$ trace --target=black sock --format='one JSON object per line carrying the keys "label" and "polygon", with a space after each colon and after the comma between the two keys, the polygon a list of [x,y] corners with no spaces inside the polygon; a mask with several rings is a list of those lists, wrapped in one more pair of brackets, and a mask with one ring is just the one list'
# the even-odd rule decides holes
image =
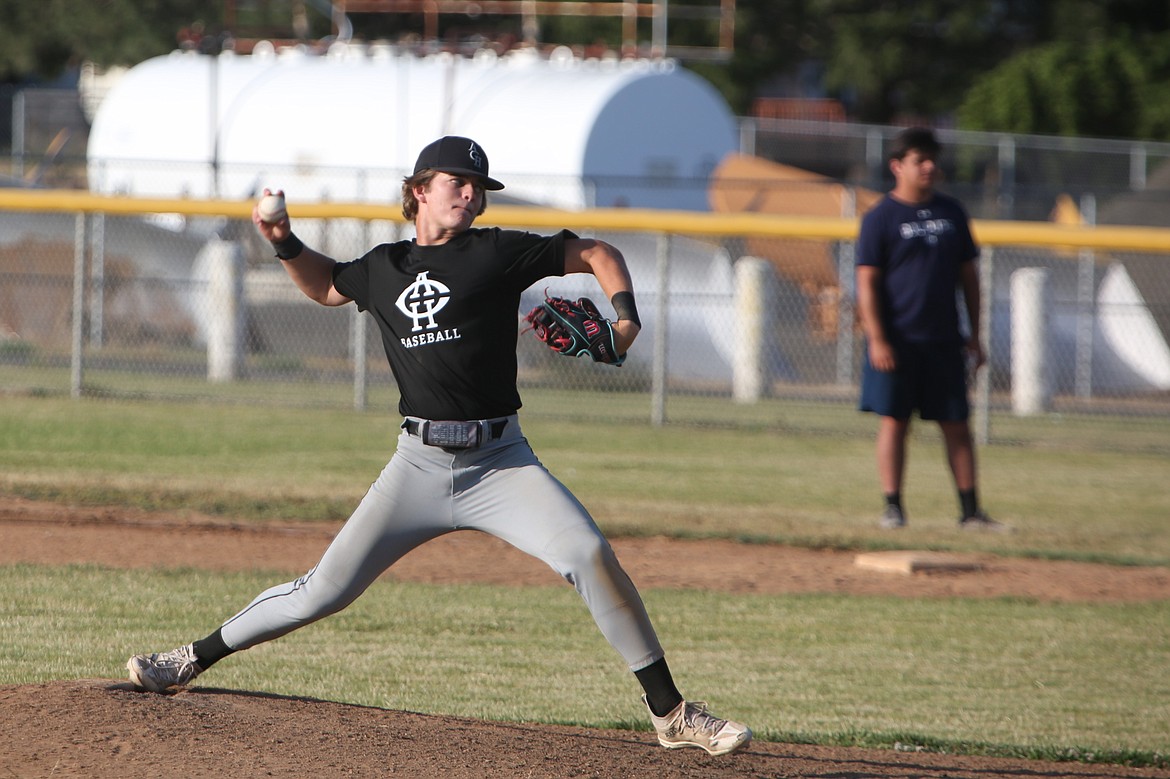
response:
{"label": "black sock", "polygon": [[978,506],[976,494],[976,490],[973,488],[969,490],[960,490],[958,494],[961,506],[962,518],[971,517],[977,515]]}
{"label": "black sock", "polygon": [[646,667],[634,672],[645,692],[648,705],[654,715],[661,717],[671,712],[683,699],[681,693],[677,690],[664,657]]}
{"label": "black sock", "polygon": [[900,510],[902,509],[901,496],[900,491],[886,494],[885,495],[886,506],[894,506]]}
{"label": "black sock", "polygon": [[202,670],[206,671],[211,665],[236,651],[226,645],[221,634],[221,629],[218,629],[205,638],[194,642],[193,647],[197,663]]}

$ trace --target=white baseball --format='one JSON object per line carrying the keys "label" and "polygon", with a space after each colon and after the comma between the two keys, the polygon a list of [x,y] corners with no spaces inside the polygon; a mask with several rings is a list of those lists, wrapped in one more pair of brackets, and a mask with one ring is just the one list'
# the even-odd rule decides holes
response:
{"label": "white baseball", "polygon": [[262,221],[269,224],[274,224],[280,221],[287,217],[286,204],[283,195],[277,194],[270,194],[263,197],[258,204],[258,212]]}

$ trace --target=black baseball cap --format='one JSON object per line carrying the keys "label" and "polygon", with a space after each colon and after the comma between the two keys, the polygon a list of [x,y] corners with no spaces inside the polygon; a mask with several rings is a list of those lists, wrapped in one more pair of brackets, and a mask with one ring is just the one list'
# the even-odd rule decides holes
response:
{"label": "black baseball cap", "polygon": [[504,184],[488,176],[489,165],[487,155],[479,144],[468,138],[457,136],[445,136],[426,146],[419,154],[414,170],[415,174],[427,169],[432,169],[447,173],[473,176],[479,179],[486,190],[503,190]]}

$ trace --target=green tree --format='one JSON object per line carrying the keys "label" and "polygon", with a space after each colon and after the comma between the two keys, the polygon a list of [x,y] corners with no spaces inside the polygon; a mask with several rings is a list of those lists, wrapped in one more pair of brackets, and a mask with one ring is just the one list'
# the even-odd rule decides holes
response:
{"label": "green tree", "polygon": [[825,64],[824,87],[845,102],[856,120],[887,123],[900,115],[939,116],[951,111],[977,76],[1017,50],[1030,45],[1042,23],[1043,3],[988,0],[920,0],[916,3],[870,2],[863,0],[809,0],[810,17],[821,20],[811,28]]}
{"label": "green tree", "polygon": [[[54,78],[87,59],[103,66],[128,65],[177,49],[180,30],[200,27],[209,40],[231,30],[225,30],[224,13],[229,4],[222,0],[0,0],[0,83]],[[308,5],[307,19],[313,35],[326,36],[331,22],[311,0],[258,0],[252,3],[234,2],[233,27],[266,35],[292,36],[293,5]]]}
{"label": "green tree", "polygon": [[1107,39],[1087,44],[1058,42],[1031,50],[1000,65],[969,90],[957,112],[959,126],[965,129],[1067,135],[1087,135],[1134,138],[1144,133],[1143,96],[1149,76],[1141,54],[1132,41],[1125,39]]}
{"label": "green tree", "polygon": [[177,31],[182,25],[201,20],[217,25],[222,4],[208,0],[86,0],[0,0],[0,17],[5,21],[0,27],[0,81],[20,81],[37,78],[51,79],[59,76],[68,68],[88,59],[103,64],[128,64],[175,49]]}
{"label": "green tree", "polygon": [[1170,136],[1170,6],[1162,0],[1114,0],[1104,3],[1087,0],[1074,0],[1052,5],[1040,28],[1045,41],[1004,61],[977,79],[956,109],[959,127],[976,130],[1167,140]]}
{"label": "green tree", "polygon": [[[734,56],[728,62],[684,62],[717,86],[736,113],[747,113],[755,97],[765,95],[831,96],[843,100],[854,120],[879,123],[956,115],[968,129],[1098,135],[1113,137],[1170,139],[1170,4],[1164,0],[919,0],[909,3],[886,0],[737,0]],[[303,12],[313,38],[328,35],[330,24],[317,0],[0,0],[0,83],[54,78],[87,59],[101,65],[132,64],[176,48],[179,29],[200,23],[212,37],[226,28],[242,37],[291,37],[294,13]],[[619,46],[620,19],[551,17],[541,20],[543,40],[588,45],[600,40]],[[517,17],[444,15],[437,35],[447,41],[521,33]],[[356,37],[368,39],[423,31],[422,15],[351,14]],[[685,45],[711,45],[709,22],[671,22],[670,42]],[[639,39],[649,39],[648,22],[639,22]],[[672,0],[672,5],[694,3],[714,4],[715,0]]]}
{"label": "green tree", "polygon": [[1149,140],[1170,140],[1170,33],[1151,39],[1145,46],[1141,56],[1141,60],[1148,74],[1143,83],[1140,96],[1141,114],[1134,137]]}

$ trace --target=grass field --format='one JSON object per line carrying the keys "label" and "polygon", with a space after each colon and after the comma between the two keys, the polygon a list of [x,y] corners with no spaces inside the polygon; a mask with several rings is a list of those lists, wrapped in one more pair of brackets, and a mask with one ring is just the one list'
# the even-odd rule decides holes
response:
{"label": "grass field", "polygon": [[[871,745],[913,744],[936,749],[1166,764],[1170,753],[1170,602],[1125,605],[1043,604],[1016,599],[923,601],[837,596],[737,596],[691,591],[644,592],[684,687],[729,702],[763,739]],[[215,684],[491,719],[646,727],[632,680],[599,636],[572,590],[382,584],[343,614],[237,657],[217,671]],[[166,508],[189,508],[241,518],[337,519],[346,516],[393,449],[393,417],[325,409],[111,402],[6,396],[0,408],[0,491],[43,499]],[[870,439],[863,435],[812,435],[729,429],[566,423],[537,412],[524,429],[542,459],[591,508],[606,532],[740,538],[747,541],[878,549],[896,543],[873,526],[879,508]],[[984,495],[990,510],[1020,529],[1008,537],[955,533],[955,501],[936,436],[924,427],[913,439],[907,497],[916,547],[1167,566],[1170,556],[1166,456],[1077,448],[989,447],[981,451]],[[0,684],[119,674],[128,648],[162,649],[201,634],[273,580],[254,574],[12,566],[0,568]]]}
{"label": "grass field", "polygon": [[[181,508],[248,518],[340,519],[345,518],[393,451],[397,420],[386,413],[278,406],[156,403],[5,396],[0,407],[0,490],[27,497],[160,508]],[[820,415],[819,428],[844,432],[814,435],[769,427],[757,429],[564,422],[551,416],[538,398],[532,417],[523,418],[524,431],[544,463],[582,499],[608,533],[730,538],[818,546],[879,549],[906,542],[875,527],[881,506],[871,436],[863,433],[873,422],[851,410],[777,406],[777,414]],[[1133,420],[1116,421],[1116,430],[1101,431],[1101,420],[1062,423],[1065,428],[1083,424],[1088,445],[1048,447],[994,446],[980,450],[981,493],[989,512],[1018,528],[1010,537],[954,533],[958,507],[938,436],[930,426],[918,425],[912,435],[905,498],[917,545],[933,549],[992,551],[1003,554],[1125,563],[1170,564],[1170,491],[1164,488],[1169,458],[1158,452],[1124,452],[1099,445],[1111,436],[1129,435]]]}
{"label": "grass field", "polygon": [[[888,598],[727,596],[694,591],[649,591],[644,595],[685,689],[701,690],[751,724],[761,739],[892,747],[896,743],[964,751],[1053,757],[1071,753],[1155,763],[1170,752],[1165,727],[1170,688],[1165,647],[1170,643],[1170,605],[1042,605],[1014,600],[918,601]],[[379,583],[350,609],[278,641],[250,650],[215,668],[213,685],[405,709],[492,719],[646,728],[635,683],[593,627],[581,602],[570,588],[513,588]],[[120,675],[128,647],[170,646],[201,634],[273,580],[271,576],[180,571],[112,571],[93,567],[43,568],[16,566],[0,569],[5,639],[0,644],[0,684]]]}

